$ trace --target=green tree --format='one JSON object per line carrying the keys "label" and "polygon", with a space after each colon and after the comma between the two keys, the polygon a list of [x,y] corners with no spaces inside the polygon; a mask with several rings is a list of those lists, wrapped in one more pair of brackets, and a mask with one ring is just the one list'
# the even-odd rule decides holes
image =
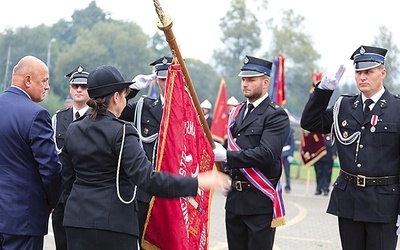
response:
{"label": "green tree", "polygon": [[79,32],[75,42],[66,50],[60,53],[57,59],[56,66],[54,70],[57,77],[57,86],[55,91],[63,96],[68,95],[67,80],[62,77],[74,68],[79,64],[85,65],[89,70],[101,65],[111,65],[115,67],[119,70],[126,80],[131,80],[137,74],[142,73],[146,73],[150,71],[148,64],[156,57],[151,49],[147,47],[147,42],[149,38],[136,23],[132,23],[117,21],[106,21],[104,22],[99,22],[90,29],[83,29]]}
{"label": "green tree", "polygon": [[400,52],[399,49],[393,40],[393,34],[384,26],[379,27],[379,33],[374,39],[373,45],[379,47],[388,49],[388,52],[386,56],[385,62],[385,66],[387,70],[387,74],[384,81],[385,85],[389,90],[399,92],[400,88],[399,84],[395,82],[398,78],[400,72],[399,67],[400,69],[400,64],[398,56]]}
{"label": "green tree", "polygon": [[259,22],[255,15],[248,9],[245,0],[231,0],[231,6],[224,17],[221,20],[220,26],[223,34],[221,40],[225,46],[224,49],[215,50],[213,54],[213,64],[217,72],[226,79],[228,96],[232,95],[241,96],[240,84],[240,80],[238,77],[239,70],[243,63],[243,60],[246,54],[253,55],[261,46],[261,40],[260,36],[261,30],[259,26]]}
{"label": "green tree", "polygon": [[[318,68],[316,62],[321,56],[314,50],[311,36],[303,32],[305,29],[303,23],[305,19],[302,15],[296,15],[292,9],[284,11],[280,26],[271,24],[272,36],[272,42],[268,53],[266,53],[265,58],[272,58],[280,52],[285,56],[285,74],[286,96],[286,102],[285,107],[293,114],[300,115],[305,104],[308,98],[312,82],[311,76],[313,71]],[[271,83],[270,87],[272,87],[272,79]]]}

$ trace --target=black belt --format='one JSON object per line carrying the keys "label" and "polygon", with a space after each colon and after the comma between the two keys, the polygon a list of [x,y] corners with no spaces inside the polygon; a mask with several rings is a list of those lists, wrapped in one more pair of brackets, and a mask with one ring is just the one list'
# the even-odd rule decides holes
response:
{"label": "black belt", "polygon": [[399,176],[394,176],[374,177],[368,177],[361,175],[354,175],[346,172],[342,170],[340,170],[340,174],[339,175],[346,180],[355,183],[357,186],[362,187],[373,185],[387,185],[398,184],[399,182]]}
{"label": "black belt", "polygon": [[232,189],[233,189],[240,192],[241,191],[250,189],[255,188],[249,183],[251,182],[245,181],[232,181]]}

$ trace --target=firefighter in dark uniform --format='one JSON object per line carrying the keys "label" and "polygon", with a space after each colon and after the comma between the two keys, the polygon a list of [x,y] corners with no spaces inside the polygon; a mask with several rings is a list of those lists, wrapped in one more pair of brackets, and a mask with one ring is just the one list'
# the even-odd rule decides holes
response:
{"label": "firefighter in dark uniform", "polygon": [[[64,76],[69,78],[69,83],[70,95],[72,99],[72,107],[63,109],[56,112],[56,113],[52,118],[52,124],[54,132],[54,140],[56,144],[57,153],[60,153],[64,145],[64,141],[67,129],[71,122],[84,115],[89,108],[86,103],[89,98],[87,90],[87,79],[89,72],[84,69],[82,65],[79,66]],[[62,194],[58,203],[52,214],[52,224],[56,246],[57,250],[67,250],[67,241],[65,231],[62,225],[64,213],[65,196]]]}
{"label": "firefighter in dark uniform", "polygon": [[[156,98],[154,98],[147,96],[142,96],[138,101],[127,105],[119,118],[128,121],[132,121],[138,130],[142,145],[146,153],[147,157],[155,168],[157,158],[158,134],[160,127],[161,120],[163,112],[165,86],[168,69],[172,62],[172,57],[166,57],[164,56],[151,63],[150,66],[154,66],[155,75],[158,86],[160,95]],[[138,189],[137,199],[139,208],[138,218],[139,216],[139,223],[140,235],[143,236],[144,225],[146,220],[149,207],[149,203],[152,197],[152,196]],[[153,80],[151,76],[136,77],[138,81],[149,81]]]}
{"label": "firefighter in dark uniform", "polygon": [[[227,161],[226,167],[232,180],[232,188],[227,196],[225,208],[226,227],[228,246],[229,250],[262,249],[273,249],[276,227],[273,222],[275,203],[266,195],[276,195],[281,198],[281,191],[280,179],[282,175],[282,168],[281,157],[282,149],[289,134],[290,126],[289,118],[285,110],[271,99],[268,93],[272,63],[263,59],[247,56],[238,76],[242,78],[241,85],[242,91],[247,101],[238,105],[230,114],[230,122],[228,134],[228,150],[224,152],[224,147],[217,143],[214,152],[216,161]],[[251,181],[247,174],[253,168],[271,187],[274,191],[264,193],[265,189],[261,190],[256,187],[259,182],[255,183]]]}
{"label": "firefighter in dark uniform", "polygon": [[126,97],[129,92],[129,87],[133,82],[125,81],[120,72],[112,66],[100,66],[91,71],[88,77],[88,90],[90,98],[88,104],[91,108],[87,115],[76,122],[71,123],[68,129],[60,159],[63,165],[62,177],[65,182],[65,191],[69,196],[65,204],[64,225],[67,232],[68,250],[92,250],[105,249],[134,250],[138,249],[139,234],[136,201],[136,186],[150,194],[167,198],[178,197],[195,196],[199,187],[205,189],[216,188],[229,189],[228,178],[225,174],[215,171],[201,172],[197,178],[180,176],[164,172],[155,172],[140,145],[137,131],[131,124],[118,118],[126,105]]}
{"label": "firefighter in dark uniform", "polygon": [[360,93],[352,95],[341,95],[332,107],[327,108],[330,99],[344,71],[345,67],[341,66],[335,76],[325,75],[314,91],[305,107],[301,120],[301,127],[306,130],[321,133],[328,133],[332,131],[336,145],[341,169],[338,177],[334,184],[327,212],[337,216],[342,246],[344,250],[364,249],[371,250],[392,250],[396,249],[398,231],[396,226],[398,226],[400,194],[399,182],[400,168],[400,97],[389,92],[384,86],[383,82],[387,73],[384,65],[387,49],[369,46],[360,46],[352,55],[350,59],[354,60],[355,74],[355,80]]}

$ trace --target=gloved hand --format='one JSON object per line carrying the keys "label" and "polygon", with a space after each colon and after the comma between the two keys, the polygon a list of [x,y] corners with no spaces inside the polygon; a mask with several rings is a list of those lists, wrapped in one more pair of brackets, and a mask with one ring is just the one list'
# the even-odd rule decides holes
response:
{"label": "gloved hand", "polygon": [[396,235],[400,235],[400,215],[398,215],[397,221],[396,224],[397,228],[398,227],[396,231]]}
{"label": "gloved hand", "polygon": [[330,75],[325,75],[318,86],[318,88],[326,90],[334,90],[338,87],[339,83],[340,80],[346,69],[344,65],[340,65],[339,69],[338,70],[335,75],[336,76]]}
{"label": "gloved hand", "polygon": [[[225,188],[221,187],[220,186],[219,191],[223,196],[227,197],[227,196],[230,191],[230,189]],[[231,182],[232,183],[230,179],[228,180],[229,186],[231,186]]]}
{"label": "gloved hand", "polygon": [[287,159],[289,163],[292,163],[293,159],[293,156],[288,156]]}
{"label": "gloved hand", "polygon": [[227,154],[226,150],[220,143],[216,142],[214,142],[215,146],[215,150],[214,148],[213,151],[215,156],[214,160],[216,161],[214,162],[220,162],[225,161],[226,163],[227,159]]}
{"label": "gloved hand", "polygon": [[156,79],[156,75],[157,74],[153,73],[149,75],[146,75],[140,74],[134,77],[132,81],[133,82],[130,86],[131,89],[134,89],[139,90],[147,88],[152,81]]}

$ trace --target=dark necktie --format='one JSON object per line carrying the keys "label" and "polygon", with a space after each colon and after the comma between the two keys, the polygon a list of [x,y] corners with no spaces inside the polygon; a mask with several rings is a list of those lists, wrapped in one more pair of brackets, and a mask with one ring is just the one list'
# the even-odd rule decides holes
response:
{"label": "dark necktie", "polygon": [[247,112],[243,120],[245,120],[249,115],[254,108],[254,105],[250,103],[249,103],[247,107]]}
{"label": "dark necktie", "polygon": [[363,103],[365,104],[364,109],[364,118],[365,120],[368,116],[370,112],[371,111],[369,106],[374,102],[372,101],[374,100],[368,99]]}
{"label": "dark necktie", "polygon": [[77,119],[81,116],[80,115],[78,110],[75,114],[75,119]]}

